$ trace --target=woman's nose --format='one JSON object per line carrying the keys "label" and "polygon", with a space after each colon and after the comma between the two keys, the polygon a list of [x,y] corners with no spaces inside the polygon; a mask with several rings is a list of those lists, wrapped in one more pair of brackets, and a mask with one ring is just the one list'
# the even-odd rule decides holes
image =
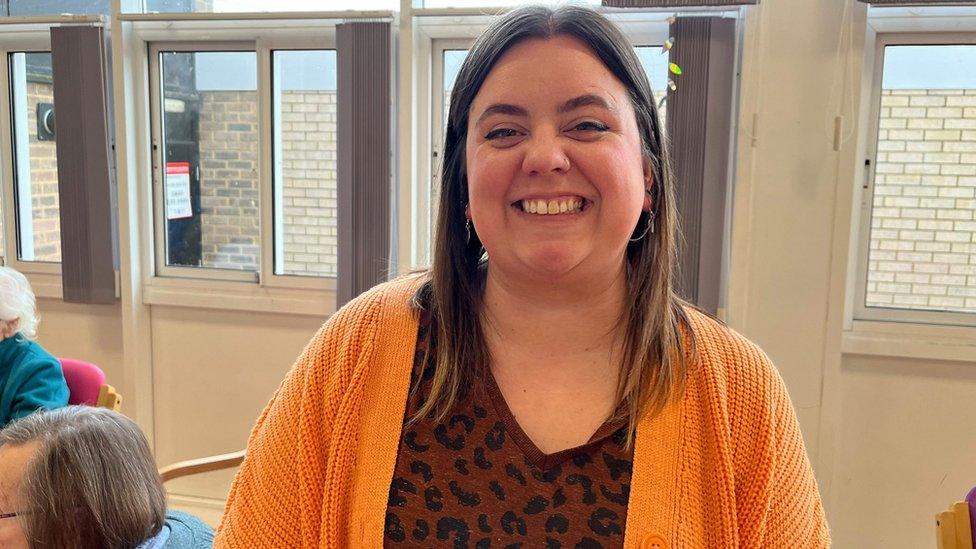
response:
{"label": "woman's nose", "polygon": [[523,171],[529,175],[540,175],[554,172],[561,173],[567,172],[570,167],[570,161],[557,136],[537,136],[530,137],[526,144],[525,155],[523,159]]}

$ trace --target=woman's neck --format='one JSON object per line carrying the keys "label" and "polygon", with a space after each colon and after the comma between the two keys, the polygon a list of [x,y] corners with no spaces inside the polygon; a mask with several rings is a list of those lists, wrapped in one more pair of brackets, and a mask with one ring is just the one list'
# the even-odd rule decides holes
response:
{"label": "woman's neck", "polygon": [[581,277],[571,280],[526,281],[508,276],[498,270],[493,270],[489,264],[485,282],[483,307],[486,336],[490,345],[515,346],[551,357],[554,350],[561,354],[581,355],[610,350],[620,333],[621,321],[627,294],[626,266],[622,265],[614,276]]}

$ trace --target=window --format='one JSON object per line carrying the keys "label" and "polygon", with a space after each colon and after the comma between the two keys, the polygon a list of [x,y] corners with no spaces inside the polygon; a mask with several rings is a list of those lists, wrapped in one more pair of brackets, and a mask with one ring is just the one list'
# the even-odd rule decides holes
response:
{"label": "window", "polygon": [[157,264],[167,267],[187,267],[257,272],[260,264],[260,197],[258,175],[259,143],[256,53],[251,51],[159,51],[158,58],[161,77],[158,91],[161,97],[159,119],[161,140],[156,179],[157,229],[164,237]]}
{"label": "window", "polygon": [[77,15],[110,15],[110,0],[7,0],[0,4],[0,15],[11,16],[49,16],[69,13]]}
{"label": "window", "polygon": [[279,50],[272,53],[272,107],[274,186],[274,275],[336,276],[337,255],[336,98],[336,52],[332,50]]}
{"label": "window", "polygon": [[911,320],[951,323],[972,323],[963,313],[976,313],[976,126],[976,44],[897,43],[893,38],[879,38],[879,69],[876,79],[876,145],[871,184],[862,205],[863,230],[861,279],[858,290],[858,312],[860,318]]}
{"label": "window", "polygon": [[193,13],[264,12],[306,12],[348,10],[400,10],[400,0],[281,0],[274,2],[263,0],[136,0],[122,6],[124,11],[171,13]]}
{"label": "window", "polygon": [[337,273],[338,237],[337,204],[337,59],[333,44],[319,37],[272,41],[182,44],[157,44],[150,47],[155,252],[156,276],[167,278],[191,278],[247,282],[311,290],[328,288]]}
{"label": "window", "polygon": [[[524,0],[423,0],[422,7],[427,8],[469,8],[492,7],[513,7],[525,4]],[[582,0],[578,2],[583,5],[594,6],[600,6],[600,0]],[[542,0],[537,4],[547,4],[554,5],[564,3],[560,0]]]}
{"label": "window", "polygon": [[10,84],[11,132],[15,205],[11,205],[16,213],[17,255],[20,261],[61,262],[59,203],[51,56],[49,52],[18,52],[8,54],[8,75]]}

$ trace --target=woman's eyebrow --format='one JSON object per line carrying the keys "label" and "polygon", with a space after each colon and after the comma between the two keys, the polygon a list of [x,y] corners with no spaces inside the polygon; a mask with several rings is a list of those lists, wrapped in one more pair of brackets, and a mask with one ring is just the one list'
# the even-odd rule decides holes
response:
{"label": "woman's eyebrow", "polygon": [[525,117],[529,115],[525,109],[516,105],[497,103],[498,104],[493,104],[486,108],[478,118],[477,123],[479,123],[492,114],[504,114]]}
{"label": "woman's eyebrow", "polygon": [[612,112],[616,111],[615,107],[604,98],[594,94],[585,94],[569,100],[562,104],[558,109],[559,114],[564,114],[585,106],[595,106],[600,107]]}

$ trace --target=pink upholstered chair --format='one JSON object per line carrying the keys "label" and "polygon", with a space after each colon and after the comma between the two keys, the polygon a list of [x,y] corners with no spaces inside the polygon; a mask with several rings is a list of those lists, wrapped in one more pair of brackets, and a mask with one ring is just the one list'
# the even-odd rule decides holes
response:
{"label": "pink upholstered chair", "polygon": [[99,367],[91,363],[74,359],[60,358],[63,372],[69,391],[69,405],[85,405],[103,407],[118,411],[121,406],[121,397],[111,385],[106,384],[106,376]]}

